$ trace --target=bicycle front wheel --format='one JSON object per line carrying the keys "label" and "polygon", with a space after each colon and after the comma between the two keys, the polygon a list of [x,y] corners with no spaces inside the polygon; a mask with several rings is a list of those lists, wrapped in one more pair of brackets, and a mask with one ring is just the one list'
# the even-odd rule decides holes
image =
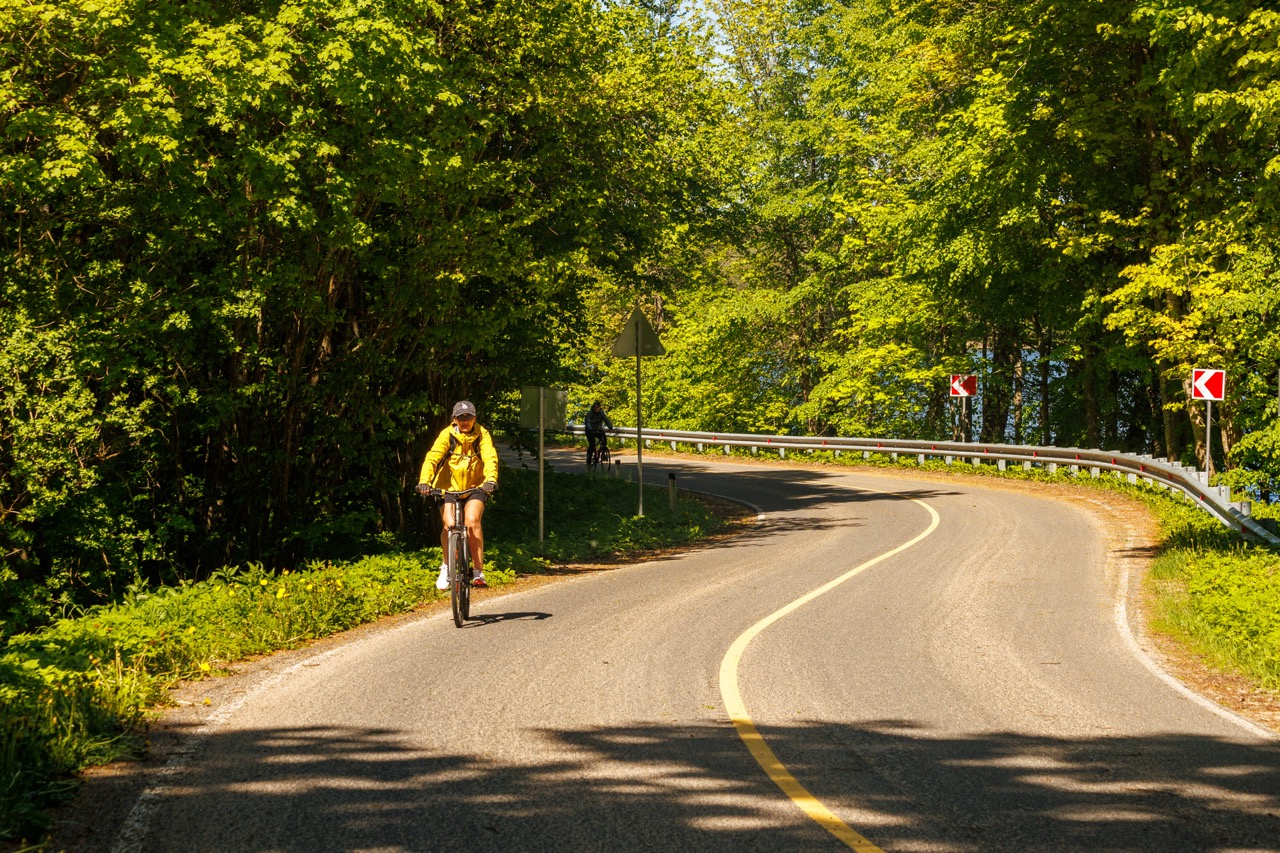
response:
{"label": "bicycle front wheel", "polygon": [[456,627],[461,628],[469,615],[470,573],[466,564],[466,541],[465,534],[455,532],[450,534],[448,541],[449,551],[448,558],[453,618]]}
{"label": "bicycle front wheel", "polygon": [[463,579],[460,599],[462,616],[463,620],[469,619],[470,603],[470,598],[472,591],[472,584],[474,577],[474,573],[470,561],[469,552],[465,552],[463,559]]}

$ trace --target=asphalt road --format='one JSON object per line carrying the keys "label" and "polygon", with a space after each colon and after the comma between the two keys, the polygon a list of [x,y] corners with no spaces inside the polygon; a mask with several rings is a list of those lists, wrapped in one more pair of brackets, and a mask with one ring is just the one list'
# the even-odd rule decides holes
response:
{"label": "asphalt road", "polygon": [[[783,768],[837,819],[886,851],[1280,850],[1280,745],[1177,691],[1150,669],[1117,623],[1117,578],[1097,515],[1078,505],[956,481],[918,482],[822,470],[681,461],[680,484],[747,500],[764,514],[751,533],[721,546],[486,599],[472,608],[477,621],[458,631],[444,612],[345,643],[265,684],[209,726],[196,750],[138,807],[117,851],[717,850],[844,849],[840,841],[802,811],[763,770],[730,723],[722,684],[728,650],[744,632],[781,608],[920,535],[937,525],[916,544],[864,569],[760,631],[729,666],[751,720]],[[646,474],[665,482],[668,463],[646,458]]]}

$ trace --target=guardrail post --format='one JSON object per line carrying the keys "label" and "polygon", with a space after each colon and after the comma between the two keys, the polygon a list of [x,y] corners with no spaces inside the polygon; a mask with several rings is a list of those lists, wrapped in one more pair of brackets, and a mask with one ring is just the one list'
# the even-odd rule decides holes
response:
{"label": "guardrail post", "polygon": [[669,502],[672,513],[676,512],[677,500],[677,491],[676,474],[672,472],[668,474],[669,490]]}
{"label": "guardrail post", "polygon": [[[1250,532],[1277,544],[1280,539],[1257,525],[1245,513],[1252,513],[1247,501],[1232,501],[1231,489],[1210,484],[1208,472],[1145,454],[1137,455],[1071,448],[1020,446],[1013,448],[1003,445],[994,450],[978,445],[977,452],[968,447],[958,451],[922,441],[902,440],[866,440],[838,438],[841,449],[830,447],[832,440],[800,448],[811,452],[822,448],[841,456],[846,449],[852,454],[862,453],[868,462],[873,454],[881,454],[898,463],[913,456],[921,466],[932,459],[943,460],[949,467],[958,459],[981,467],[989,457],[1003,471],[1011,470],[1009,455],[1022,464],[1023,471],[1045,470],[1056,475],[1061,466],[1069,466],[1075,476],[1081,476],[1087,467],[1094,478],[1099,478],[1105,469],[1117,481],[1135,484],[1140,480],[1179,496],[1213,515],[1229,527],[1240,527],[1243,520]],[[618,440],[624,448],[626,441],[635,441],[638,454],[646,447],[667,441],[677,453],[681,443],[704,453],[719,445],[727,457],[735,447],[751,448],[753,457],[762,449],[777,448],[782,459],[786,459],[792,443],[805,444],[806,438],[787,438],[784,447],[776,436],[733,435],[726,439],[711,433],[671,430],[643,439],[637,429],[634,435],[619,435]],[[635,475],[618,460],[613,460],[612,476],[641,479],[638,463]],[[580,437],[582,428],[574,425],[567,432]]]}

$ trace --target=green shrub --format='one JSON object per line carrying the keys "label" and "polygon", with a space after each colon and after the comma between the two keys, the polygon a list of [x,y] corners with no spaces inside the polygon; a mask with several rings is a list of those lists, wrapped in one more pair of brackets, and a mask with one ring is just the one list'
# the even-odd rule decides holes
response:
{"label": "green shrub", "polygon": [[[78,618],[62,620],[42,631],[10,637],[0,657],[0,838],[39,829],[45,819],[43,808],[71,788],[71,775],[82,768],[133,754],[140,748],[135,733],[146,709],[164,701],[167,689],[181,679],[200,678],[236,660],[306,643],[441,596],[434,586],[441,554],[438,548],[373,555],[347,563],[316,561],[297,571],[269,572],[260,564],[217,572],[207,581],[153,589],[131,588],[121,603],[95,609]],[[636,497],[635,486],[620,481],[552,473],[547,479],[547,544],[540,550],[537,541],[537,477],[532,471],[508,471],[486,515],[486,578],[493,587],[511,583],[517,575],[542,571],[550,559],[571,560],[689,541],[719,524],[701,504],[683,500],[673,515],[663,492],[653,490],[654,513],[638,520],[626,514]]]}

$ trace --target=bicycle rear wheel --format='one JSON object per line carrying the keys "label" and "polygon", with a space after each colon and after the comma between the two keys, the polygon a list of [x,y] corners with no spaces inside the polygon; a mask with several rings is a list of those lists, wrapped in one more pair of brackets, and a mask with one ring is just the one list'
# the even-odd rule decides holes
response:
{"label": "bicycle rear wheel", "polygon": [[455,531],[451,533],[448,540],[449,552],[448,556],[452,611],[455,626],[461,628],[468,617],[469,613],[470,573],[466,564],[466,535]]}

